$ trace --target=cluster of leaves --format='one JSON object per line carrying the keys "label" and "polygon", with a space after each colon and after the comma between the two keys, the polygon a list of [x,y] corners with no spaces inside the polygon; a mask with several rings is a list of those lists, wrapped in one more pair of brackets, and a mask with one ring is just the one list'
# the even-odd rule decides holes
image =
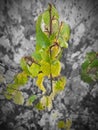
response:
{"label": "cluster of leaves", "polygon": [[85,60],[83,64],[82,63],[81,77],[82,80],[87,83],[97,82],[98,80],[98,52],[90,52],[86,54]]}
{"label": "cluster of leaves", "polygon": [[[36,80],[36,85],[42,92],[42,97],[41,97],[39,102],[36,104],[36,108],[40,110],[46,109],[51,110],[52,106],[52,100],[53,102],[55,96],[61,91],[65,89],[64,88],[66,84],[66,77],[65,77],[60,74],[61,70],[61,65],[60,60],[62,53],[62,49],[68,47],[68,42],[70,35],[70,27],[65,23],[61,21],[60,23],[59,21],[59,17],[58,13],[56,9],[53,5],[49,4],[48,8],[39,16],[36,22],[36,45],[35,50],[32,54],[31,56],[26,56],[22,58],[20,63],[22,70],[22,72],[15,76],[15,78],[13,84],[9,84],[5,93],[5,97],[8,99],[12,99],[16,104],[24,104],[24,98],[22,92],[20,91],[20,87],[26,84],[28,80],[29,77],[37,79]],[[32,105],[33,102],[37,99],[37,95],[33,95],[29,97],[26,104],[28,105]],[[48,79],[50,83],[50,87],[48,92],[47,87],[48,86],[44,86],[44,83],[45,79]]]}

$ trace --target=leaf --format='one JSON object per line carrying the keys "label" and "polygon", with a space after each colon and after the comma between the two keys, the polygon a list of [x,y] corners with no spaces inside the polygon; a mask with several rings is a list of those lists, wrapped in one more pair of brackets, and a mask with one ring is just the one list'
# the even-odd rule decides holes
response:
{"label": "leaf", "polygon": [[49,112],[52,108],[52,100],[51,96],[43,96],[40,101],[37,105],[37,108],[41,110],[42,109],[43,110],[47,108],[48,108]]}
{"label": "leaf", "polygon": [[56,35],[57,37],[59,30],[59,21],[57,19],[53,19],[52,22],[52,33]]}
{"label": "leaf", "polygon": [[86,60],[88,60],[92,62],[95,58],[96,60],[96,52],[88,52],[86,55]]}
{"label": "leaf", "polygon": [[63,22],[62,22],[60,27],[60,31],[58,40],[61,47],[63,47],[67,48],[68,46],[67,41],[69,40],[70,36],[70,29],[69,25]]}
{"label": "leaf", "polygon": [[39,104],[38,102],[36,106],[35,104],[35,108],[37,108],[39,110],[44,110],[45,109],[42,103],[40,101]]}
{"label": "leaf", "polygon": [[42,59],[39,51],[36,51],[32,53],[32,56],[35,60],[36,61],[40,62],[41,60]]}
{"label": "leaf", "polygon": [[53,15],[56,20],[57,18],[58,20],[59,16],[57,9],[52,5],[51,4],[52,8],[52,12],[51,10],[52,14],[52,17]]}
{"label": "leaf", "polygon": [[89,61],[87,60],[81,65],[83,66],[81,66],[83,70],[87,69],[87,68],[89,65]]}
{"label": "leaf", "polygon": [[93,61],[90,65],[91,68],[94,67],[98,68],[98,59],[97,59],[93,60]]}
{"label": "leaf", "polygon": [[85,82],[90,83],[94,81],[92,79],[87,73],[83,72],[81,74],[81,79]]}
{"label": "leaf", "polygon": [[67,119],[65,125],[66,130],[70,130],[70,129],[72,125],[72,121],[69,119]]}
{"label": "leaf", "polygon": [[22,58],[20,62],[20,65],[23,71],[24,71],[29,75],[30,74],[28,69],[29,67],[26,62],[24,58]]}
{"label": "leaf", "polygon": [[14,80],[15,82],[15,84],[21,85],[25,85],[26,84],[28,80],[27,75],[25,72],[22,72],[20,73],[16,76]]}
{"label": "leaf", "polygon": [[62,120],[58,122],[58,128],[62,129],[61,128],[63,129],[64,127],[66,130],[70,130],[70,129],[72,125],[72,121],[68,119],[67,118],[66,122],[62,121]]}
{"label": "leaf", "polygon": [[14,95],[15,91],[16,93],[17,88],[18,88],[16,84],[9,84],[7,87],[6,92],[11,95]]}
{"label": "leaf", "polygon": [[36,23],[36,49],[37,51],[41,49],[41,48],[45,48],[49,46],[50,44],[50,42],[48,38],[41,29],[41,26],[42,16],[41,14],[38,18],[37,22]]}
{"label": "leaf", "polygon": [[37,64],[33,63],[29,68],[29,72],[30,72],[32,77],[34,78],[35,76],[36,78],[40,70],[40,66]]}
{"label": "leaf", "polygon": [[60,75],[61,67],[61,65],[59,61],[55,61],[51,66],[51,72],[53,77],[56,77]]}
{"label": "leaf", "polygon": [[58,42],[59,40],[60,47],[68,48],[68,43],[61,37],[59,37]]}
{"label": "leaf", "polygon": [[50,65],[49,63],[43,60],[42,62],[41,60],[41,71],[42,71],[44,76],[49,76],[51,72]]}
{"label": "leaf", "polygon": [[46,106],[48,109],[49,112],[52,108],[52,99],[51,94],[50,96],[46,96]]}
{"label": "leaf", "polygon": [[66,83],[66,78],[65,77],[61,77],[58,81],[57,80],[53,87],[53,92],[54,96],[60,92],[60,91],[64,90]]}
{"label": "leaf", "polygon": [[30,96],[27,102],[27,105],[32,105],[32,103],[36,100],[37,96],[35,95],[31,95],[33,96]]}
{"label": "leaf", "polygon": [[67,126],[65,126],[65,122],[63,121],[59,121],[58,124],[58,128],[61,128],[59,129],[64,128]]}
{"label": "leaf", "polygon": [[43,84],[44,76],[42,73],[39,73],[38,76],[36,83],[36,84],[39,88],[41,90],[44,92],[46,92],[46,90]]}
{"label": "leaf", "polygon": [[59,17],[59,16],[58,12],[54,6],[49,4],[48,8],[42,15],[43,20],[47,27],[48,25],[49,27],[50,21],[50,9],[51,11],[51,17],[53,18],[54,16],[54,19],[58,19]]}
{"label": "leaf", "polygon": [[56,58],[60,52],[61,50],[59,46],[57,45],[56,45],[52,47],[51,50],[51,56],[52,58]]}
{"label": "leaf", "polygon": [[85,58],[86,58],[84,62],[81,67],[82,67],[81,74],[81,78],[84,82],[89,83],[91,83],[97,81],[97,77],[98,67],[98,61],[97,57],[96,52],[91,52],[87,53]]}
{"label": "leaf", "polygon": [[12,94],[10,94],[6,92],[4,94],[5,98],[9,100],[12,99]]}
{"label": "leaf", "polygon": [[17,91],[14,96],[13,99],[14,103],[19,105],[23,105],[24,101],[24,96],[23,98],[22,92]]}
{"label": "leaf", "polygon": [[42,19],[45,24],[45,25],[49,27],[50,20],[49,9],[49,7],[42,15]]}
{"label": "leaf", "polygon": [[51,62],[50,61],[49,49],[44,49],[46,50],[42,49],[39,51],[42,59],[43,60],[47,62]]}

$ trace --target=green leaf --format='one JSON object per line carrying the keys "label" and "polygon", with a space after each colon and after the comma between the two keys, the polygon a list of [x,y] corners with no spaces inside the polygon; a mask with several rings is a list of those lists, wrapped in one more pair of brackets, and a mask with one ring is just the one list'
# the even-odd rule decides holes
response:
{"label": "green leaf", "polygon": [[57,20],[59,17],[58,11],[56,9],[53,5],[49,5],[48,8],[42,15],[43,20],[47,27],[48,25],[49,27],[50,21],[50,9],[51,11],[51,16],[52,18],[55,17],[53,18]]}
{"label": "green leaf", "polygon": [[23,105],[24,101],[24,96],[23,98],[22,92],[17,91],[14,96],[13,99],[14,103],[19,105]]}
{"label": "green leaf", "polygon": [[88,52],[86,55],[86,59],[92,62],[96,57],[96,52]]}
{"label": "green leaf", "polygon": [[98,68],[98,59],[95,59],[90,65],[90,67],[94,67]]}
{"label": "green leaf", "polygon": [[37,64],[33,63],[29,68],[29,73],[30,71],[31,75],[33,78],[38,76],[38,74],[40,70],[40,66]]}
{"label": "green leaf", "polygon": [[43,22],[48,26],[49,26],[50,20],[49,9],[47,9],[42,15]]}
{"label": "green leaf", "polygon": [[87,68],[89,65],[89,60],[87,60],[81,65],[83,66],[81,66],[83,70],[87,69]]}
{"label": "green leaf", "polygon": [[32,105],[32,103],[36,100],[37,96],[35,95],[31,95],[33,96],[30,96],[27,102],[27,105]]}
{"label": "green leaf", "polygon": [[59,40],[60,47],[68,48],[68,43],[62,38],[64,37],[59,37],[58,42]]}
{"label": "green leaf", "polygon": [[36,61],[40,62],[42,58],[41,59],[41,55],[39,51],[36,51],[32,53],[32,56],[35,60]]}
{"label": "green leaf", "polygon": [[93,82],[92,78],[86,73],[84,72],[81,73],[81,78],[84,82],[89,83]]}
{"label": "green leaf", "polygon": [[49,38],[47,37],[41,29],[41,26],[42,16],[41,14],[38,18],[37,22],[36,23],[36,49],[37,51],[41,49],[41,48],[45,48],[49,46],[50,44]]}
{"label": "green leaf", "polygon": [[59,15],[57,10],[52,4],[52,18],[54,16],[55,19],[58,19],[59,17]]}

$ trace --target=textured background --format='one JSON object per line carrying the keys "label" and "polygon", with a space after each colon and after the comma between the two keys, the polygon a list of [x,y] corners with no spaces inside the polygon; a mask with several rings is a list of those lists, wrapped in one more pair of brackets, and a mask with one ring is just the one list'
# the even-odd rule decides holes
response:
{"label": "textured background", "polygon": [[[62,118],[64,119],[71,118],[73,122],[72,128],[71,130],[98,130],[98,99],[97,101],[98,93],[98,83],[89,85],[81,81],[80,77],[81,65],[83,62],[86,53],[90,51],[98,51],[98,0],[0,0],[0,94],[0,129],[2,130],[6,129],[6,130],[10,129],[15,130],[58,130],[56,126],[57,119]],[[70,26],[71,30],[71,37],[69,41],[69,48],[64,50],[63,56],[61,61],[62,63],[62,72],[67,78],[67,85],[64,91],[58,96],[54,102],[54,106],[52,111],[51,111],[50,115],[46,112],[40,112],[33,108],[26,108],[23,106],[18,106],[11,102],[6,100],[2,94],[2,90],[5,89],[7,83],[10,83],[13,79],[14,75],[20,71],[19,63],[22,56],[31,54],[34,49],[36,41],[35,34],[35,23],[38,15],[46,9],[49,2],[52,2],[56,7],[58,11],[60,16],[60,20],[67,22]],[[37,89],[30,86],[35,82],[31,80],[28,85],[24,87],[24,97],[28,97],[28,95],[32,93],[32,92]],[[46,121],[47,117],[50,123],[47,129]],[[56,113],[59,117],[55,118],[53,117],[53,113]]]}

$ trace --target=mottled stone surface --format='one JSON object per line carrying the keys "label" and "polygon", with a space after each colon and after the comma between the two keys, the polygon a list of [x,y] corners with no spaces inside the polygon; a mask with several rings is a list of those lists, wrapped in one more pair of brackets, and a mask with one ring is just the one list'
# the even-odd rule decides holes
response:
{"label": "mottled stone surface", "polygon": [[[1,130],[7,129],[17,130],[59,130],[55,125],[58,119],[63,118],[63,119],[72,118],[73,123],[72,130],[97,130],[98,128],[98,88],[98,84],[91,85],[91,86],[83,82],[80,77],[81,68],[81,64],[83,63],[86,53],[90,51],[94,51],[98,52],[98,0],[38,0],[0,0],[0,126]],[[20,67],[19,64],[20,60],[23,56],[31,54],[34,50],[36,41],[35,34],[36,34],[35,29],[35,23],[38,15],[46,9],[49,2],[52,2],[56,7],[59,13],[61,22],[63,20],[69,24],[71,29],[71,36],[69,42],[69,48],[64,50],[62,60],[61,59],[62,65],[62,73],[66,76],[67,80],[67,84],[65,90],[58,95],[55,99],[53,109],[49,115],[47,112],[40,112],[34,108],[29,108],[22,106],[17,106],[12,102],[6,100],[2,94],[2,91],[6,88],[6,84],[12,82],[14,75],[20,71]],[[39,90],[34,87],[30,87],[35,82],[31,80],[24,88],[24,95],[26,99],[30,93],[35,92],[34,94]],[[47,120],[51,123],[46,125]],[[57,117],[52,114],[56,113]]]}

